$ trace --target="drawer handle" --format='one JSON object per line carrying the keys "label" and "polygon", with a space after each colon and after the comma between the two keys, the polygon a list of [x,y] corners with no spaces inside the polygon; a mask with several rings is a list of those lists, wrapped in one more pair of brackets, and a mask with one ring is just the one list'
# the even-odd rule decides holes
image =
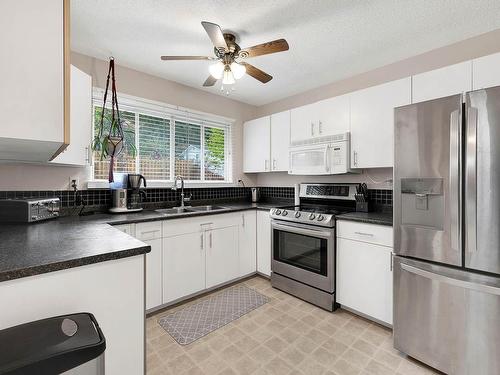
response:
{"label": "drawer handle", "polygon": [[141,233],[142,235],[147,234],[153,233],[160,232],[160,230],[152,230],[148,231],[142,231]]}
{"label": "drawer handle", "polygon": [[374,235],[370,233],[368,233],[356,231],[355,233],[354,231],[355,234],[365,236],[373,237]]}

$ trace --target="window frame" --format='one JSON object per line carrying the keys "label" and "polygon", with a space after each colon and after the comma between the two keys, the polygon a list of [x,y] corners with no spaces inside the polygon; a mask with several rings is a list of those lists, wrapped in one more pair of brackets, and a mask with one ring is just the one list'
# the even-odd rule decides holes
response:
{"label": "window frame", "polygon": [[[137,97],[118,93],[119,110],[135,113],[135,143],[137,152],[135,159],[135,173],[139,173],[140,160],[139,137],[139,115],[144,115],[168,119],[170,128],[170,161],[169,180],[147,180],[147,187],[171,187],[175,178],[175,122],[182,122],[200,126],[200,140],[201,144],[200,155],[200,180],[185,180],[186,187],[201,187],[234,186],[233,177],[233,157],[232,126],[235,120],[224,117],[202,112],[195,111],[180,107]],[[205,128],[221,128],[224,132],[224,180],[205,180]],[[102,107],[104,90],[94,86],[92,100],[92,140],[94,136],[95,122],[95,107]],[[94,154],[92,154],[90,169],[90,178],[88,182],[88,188],[106,188],[110,185],[106,179],[94,179]],[[107,103],[106,108],[111,108],[111,103]]]}

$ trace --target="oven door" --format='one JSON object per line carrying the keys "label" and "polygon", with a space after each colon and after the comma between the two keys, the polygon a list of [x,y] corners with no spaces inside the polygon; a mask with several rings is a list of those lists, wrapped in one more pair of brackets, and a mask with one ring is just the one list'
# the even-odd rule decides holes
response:
{"label": "oven door", "polygon": [[271,264],[272,272],[288,277],[297,281],[330,293],[334,293],[334,242],[334,228],[322,228],[293,223],[285,223],[274,220],[272,222],[272,260]]}

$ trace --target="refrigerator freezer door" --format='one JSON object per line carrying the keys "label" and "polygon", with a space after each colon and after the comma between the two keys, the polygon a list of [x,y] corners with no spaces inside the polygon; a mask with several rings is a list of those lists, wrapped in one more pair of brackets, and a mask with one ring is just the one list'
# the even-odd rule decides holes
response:
{"label": "refrigerator freezer door", "polygon": [[488,89],[475,91],[467,94],[466,99],[466,111],[465,180],[465,267],[493,273],[500,274],[500,86]]}
{"label": "refrigerator freezer door", "polygon": [[396,254],[453,265],[462,265],[461,238],[461,174],[462,94],[401,107],[395,109],[394,205],[394,250]]}
{"label": "refrigerator freezer door", "polygon": [[394,347],[399,350],[445,373],[458,375],[473,374],[500,374],[500,279],[422,262],[396,256],[394,260]]}

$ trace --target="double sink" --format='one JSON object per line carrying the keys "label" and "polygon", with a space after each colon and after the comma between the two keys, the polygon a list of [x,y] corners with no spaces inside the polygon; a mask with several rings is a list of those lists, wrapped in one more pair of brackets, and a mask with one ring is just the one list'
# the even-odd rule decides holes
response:
{"label": "double sink", "polygon": [[178,207],[163,209],[158,209],[154,211],[164,215],[174,215],[192,213],[207,212],[224,210],[228,209],[226,207],[209,205],[204,206],[197,206],[193,207],[189,206],[183,207]]}

